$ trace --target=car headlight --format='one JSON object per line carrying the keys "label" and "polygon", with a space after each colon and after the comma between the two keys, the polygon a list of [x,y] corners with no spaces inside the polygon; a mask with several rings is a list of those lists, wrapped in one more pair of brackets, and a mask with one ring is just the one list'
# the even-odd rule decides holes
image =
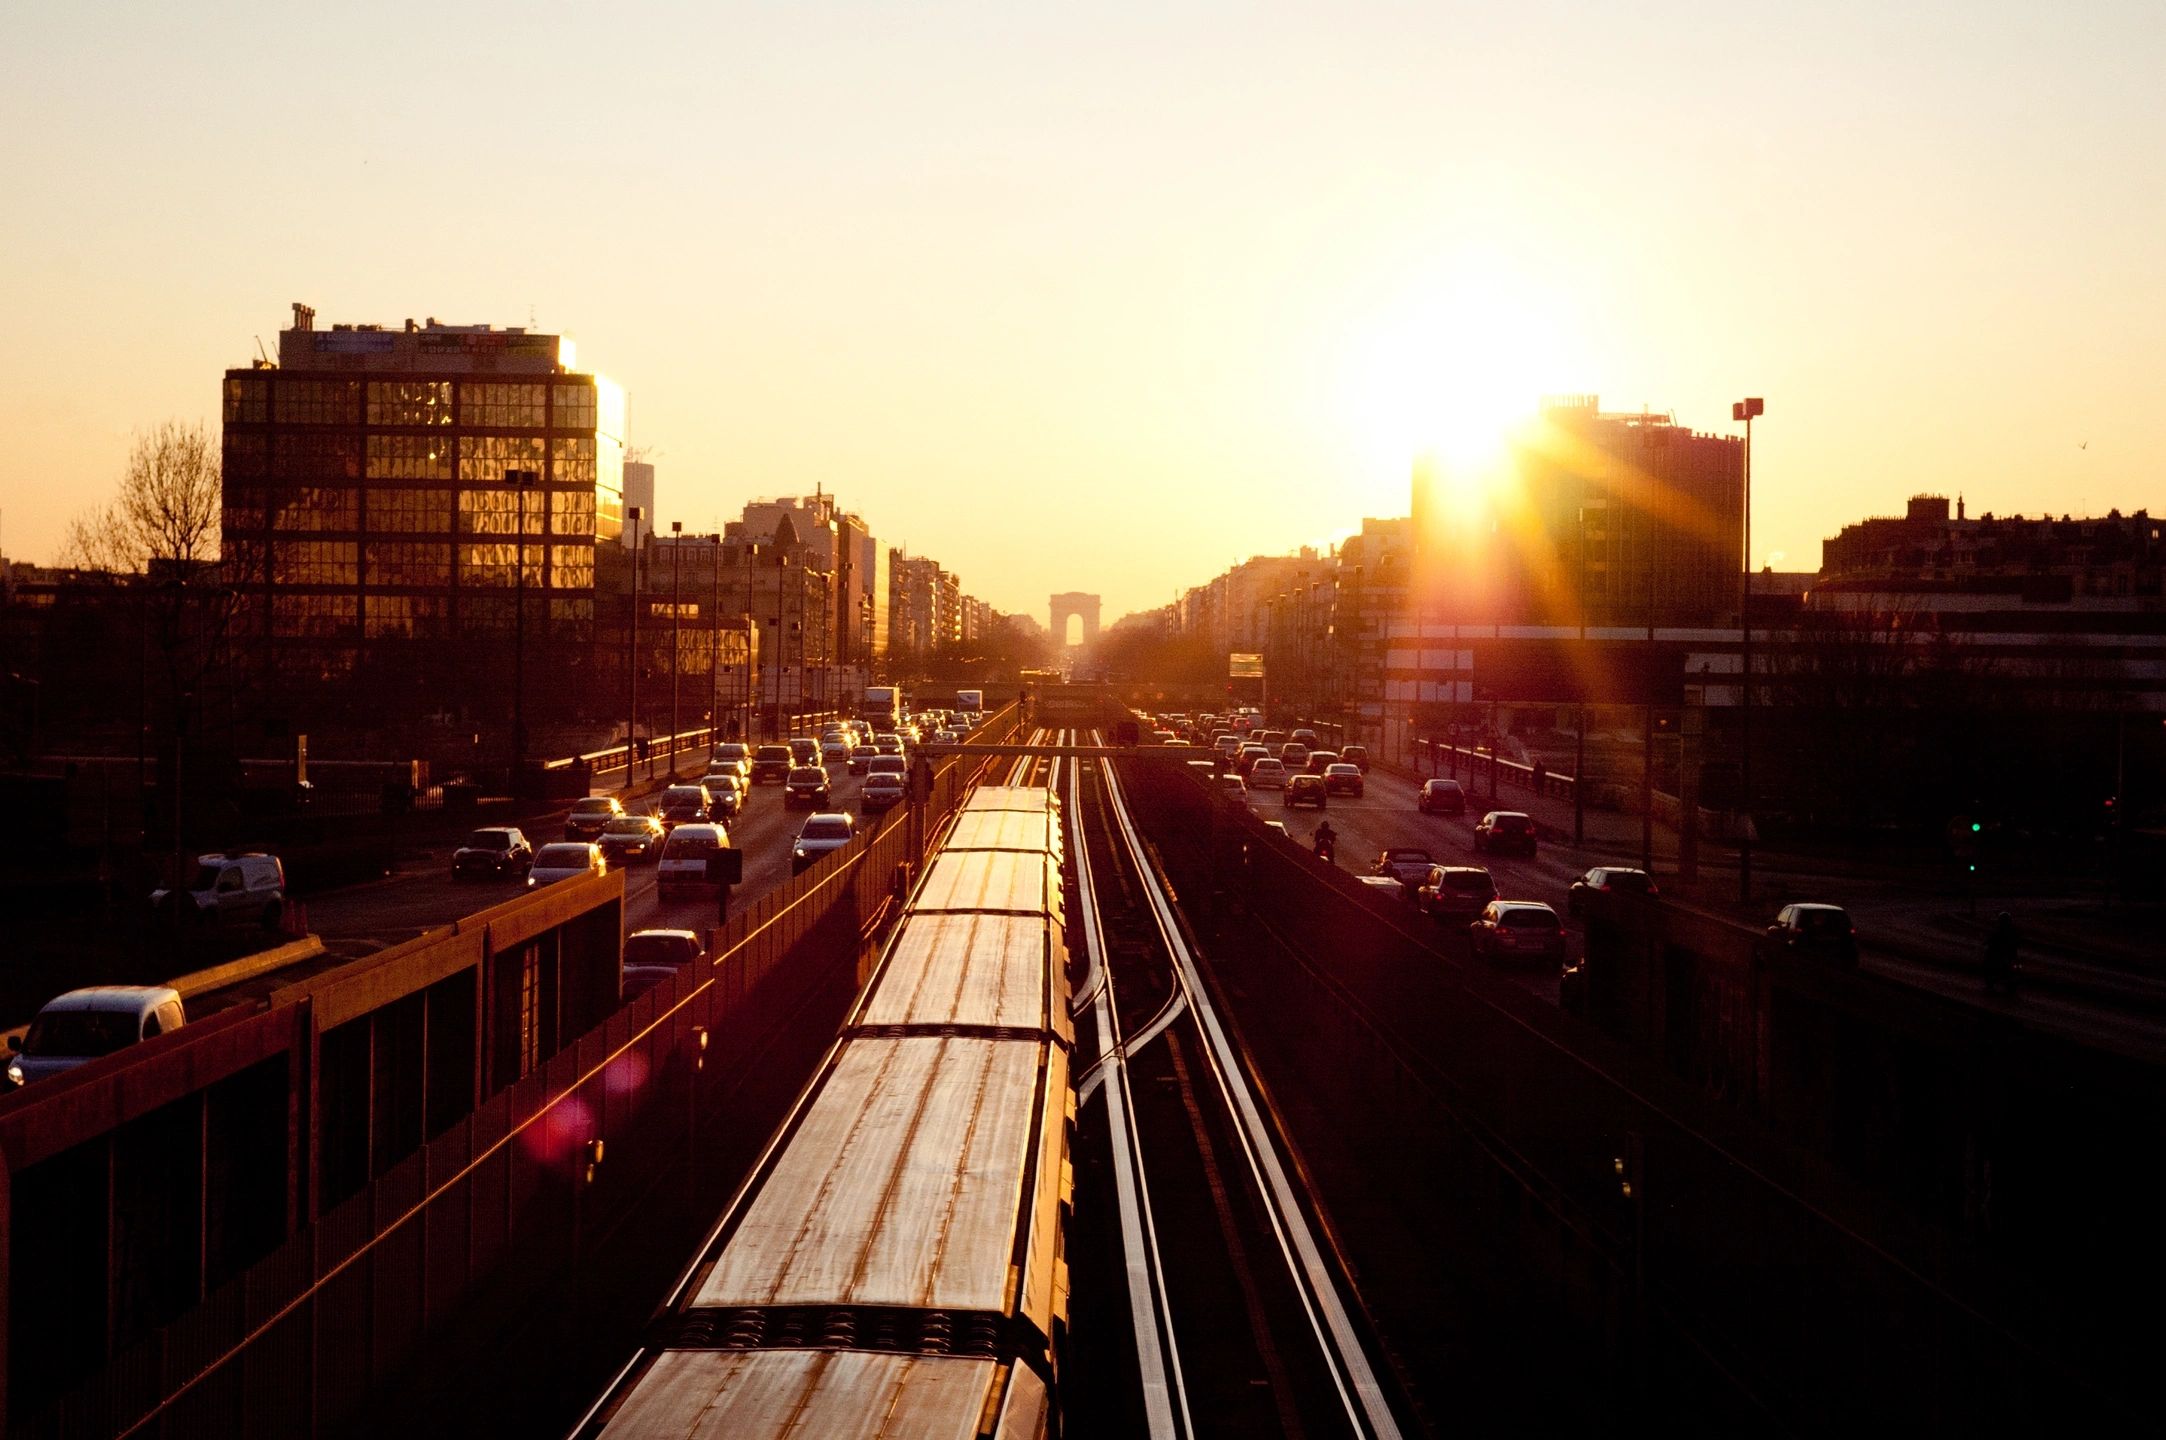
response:
{"label": "car headlight", "polygon": [[807,849],[802,845],[798,845],[793,848],[793,855],[797,858],[804,858],[808,853]]}
{"label": "car headlight", "polygon": [[6,1074],[9,1082],[17,1086],[25,1085],[25,1076],[19,1060],[9,1063]]}

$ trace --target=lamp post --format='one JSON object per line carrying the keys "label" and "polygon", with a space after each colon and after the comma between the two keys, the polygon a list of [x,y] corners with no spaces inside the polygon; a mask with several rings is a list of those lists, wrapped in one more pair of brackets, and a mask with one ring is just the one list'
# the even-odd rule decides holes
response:
{"label": "lamp post", "polygon": [[634,781],[634,760],[636,753],[637,715],[638,637],[640,551],[636,529],[644,511],[638,505],[627,508],[627,521],[633,536],[631,551],[631,580],[626,663],[627,669],[627,711],[628,715],[624,789],[628,792]]}
{"label": "lamp post", "polygon": [[720,649],[721,565],[722,534],[710,534],[713,585],[710,612],[710,690],[708,713],[709,747],[711,754],[721,729],[720,698]]}
{"label": "lamp post", "polygon": [[1582,692],[1577,712],[1573,793],[1574,844],[1584,844],[1585,744],[1587,709],[1585,696],[1586,678],[1589,671],[1586,649],[1586,600],[1587,544],[1586,507],[1583,502],[1578,511],[1579,533],[1577,589],[1580,664],[1576,667]]}
{"label": "lamp post", "polygon": [[678,735],[681,729],[679,659],[681,648],[681,574],[682,520],[671,521],[672,542],[672,646],[670,667],[672,704],[671,711],[671,776],[677,775]]}
{"label": "lamp post", "polygon": [[524,662],[526,595],[524,556],[525,548],[525,493],[540,483],[540,471],[510,467],[503,472],[504,483],[512,487],[517,501],[515,579],[515,639],[512,740],[513,759],[511,780],[513,793],[520,795],[526,763],[526,732],[524,714]]}
{"label": "lamp post", "polygon": [[[1652,874],[1653,776],[1654,752],[1652,702],[1657,659],[1655,641],[1657,614],[1656,595],[1657,573],[1655,548],[1652,542],[1653,514],[1643,510],[1640,528],[1647,572],[1647,649],[1643,677],[1642,869]],[[1640,432],[1651,480],[1659,456],[1668,450],[1669,430],[1646,425]],[[1681,813],[1680,824],[1687,819]],[[1680,776],[1680,790],[1685,789]]]}
{"label": "lamp post", "polygon": [[1764,398],[1750,397],[1733,404],[1733,419],[1745,425],[1742,496],[1743,570],[1740,594],[1740,775],[1738,800],[1741,816],[1739,831],[1739,900],[1750,901],[1752,880],[1753,806],[1751,755],[1752,666],[1750,613],[1751,567],[1750,547],[1752,420],[1764,413]]}

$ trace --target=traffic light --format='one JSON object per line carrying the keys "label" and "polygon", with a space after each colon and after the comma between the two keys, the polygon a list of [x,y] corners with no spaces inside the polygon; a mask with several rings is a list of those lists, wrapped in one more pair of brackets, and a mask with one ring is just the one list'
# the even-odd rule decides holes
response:
{"label": "traffic light", "polygon": [[1978,834],[1982,832],[1982,823],[1974,821],[1970,825],[1969,829],[1972,834]]}

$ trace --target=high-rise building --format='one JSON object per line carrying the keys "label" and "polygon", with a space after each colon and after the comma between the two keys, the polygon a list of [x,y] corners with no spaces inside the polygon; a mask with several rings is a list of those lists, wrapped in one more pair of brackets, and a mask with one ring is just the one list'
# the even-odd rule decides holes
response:
{"label": "high-rise building", "polygon": [[444,702],[470,697],[470,685],[501,689],[508,676],[474,664],[474,638],[510,638],[522,569],[530,661],[575,666],[593,640],[596,541],[617,539],[623,524],[624,391],[603,376],[578,368],[570,339],[516,329],[406,322],[402,328],[343,324],[317,330],[311,308],[295,304],[293,325],[279,336],[278,361],[225,372],[223,558],[243,610],[238,634],[259,636],[276,672],[296,681],[363,677],[367,692],[396,705],[418,689]]}
{"label": "high-rise building", "polygon": [[[656,516],[656,467],[650,462],[626,460],[623,465],[623,500],[628,525],[630,512],[636,508],[642,517],[638,528],[651,533]],[[639,537],[635,532],[622,537],[625,543],[636,546]]]}

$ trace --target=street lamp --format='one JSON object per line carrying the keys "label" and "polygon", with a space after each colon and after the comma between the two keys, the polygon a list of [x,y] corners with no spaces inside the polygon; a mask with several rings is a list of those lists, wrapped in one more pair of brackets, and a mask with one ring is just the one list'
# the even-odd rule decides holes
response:
{"label": "street lamp", "polygon": [[[1639,528],[1647,573],[1647,652],[1642,677],[1643,699],[1642,868],[1653,874],[1653,780],[1654,746],[1653,699],[1657,658],[1655,643],[1657,616],[1657,557],[1653,539],[1654,514],[1643,507]],[[1670,430],[1645,425],[1640,431],[1651,481],[1657,465],[1657,456],[1667,453]],[[1691,817],[1680,806],[1680,827],[1691,823]],[[1686,789],[1680,772],[1679,792]]]}
{"label": "street lamp", "polygon": [[709,748],[711,754],[721,730],[720,701],[720,658],[719,627],[722,589],[721,549],[723,537],[718,533],[710,535],[713,586],[710,613],[710,695],[708,712]]}
{"label": "street lamp", "polygon": [[682,520],[671,521],[672,543],[672,644],[670,668],[672,701],[671,718],[672,778],[677,774],[678,735],[681,728],[680,706],[679,655],[681,648],[681,574]]}
{"label": "street lamp", "polygon": [[1740,595],[1740,775],[1738,800],[1742,822],[1739,828],[1739,898],[1745,902],[1750,900],[1753,832],[1751,766],[1751,732],[1752,670],[1750,612],[1751,566],[1750,526],[1751,440],[1753,419],[1764,414],[1764,398],[1750,397],[1733,404],[1733,421],[1741,421],[1745,427],[1742,498],[1743,571]]}
{"label": "street lamp", "polygon": [[525,543],[525,493],[541,483],[540,471],[509,467],[503,474],[504,483],[513,488],[517,503],[515,605],[515,662],[512,739],[513,743],[512,788],[514,794],[520,794],[526,763],[526,734],[524,714],[524,667],[526,592],[524,559]]}
{"label": "street lamp", "polygon": [[640,552],[637,536],[638,521],[643,517],[642,507],[634,505],[627,508],[627,522],[633,537],[631,552],[631,578],[627,654],[627,707],[628,715],[624,787],[629,792],[634,782],[634,760],[636,752],[637,708],[639,580]]}

